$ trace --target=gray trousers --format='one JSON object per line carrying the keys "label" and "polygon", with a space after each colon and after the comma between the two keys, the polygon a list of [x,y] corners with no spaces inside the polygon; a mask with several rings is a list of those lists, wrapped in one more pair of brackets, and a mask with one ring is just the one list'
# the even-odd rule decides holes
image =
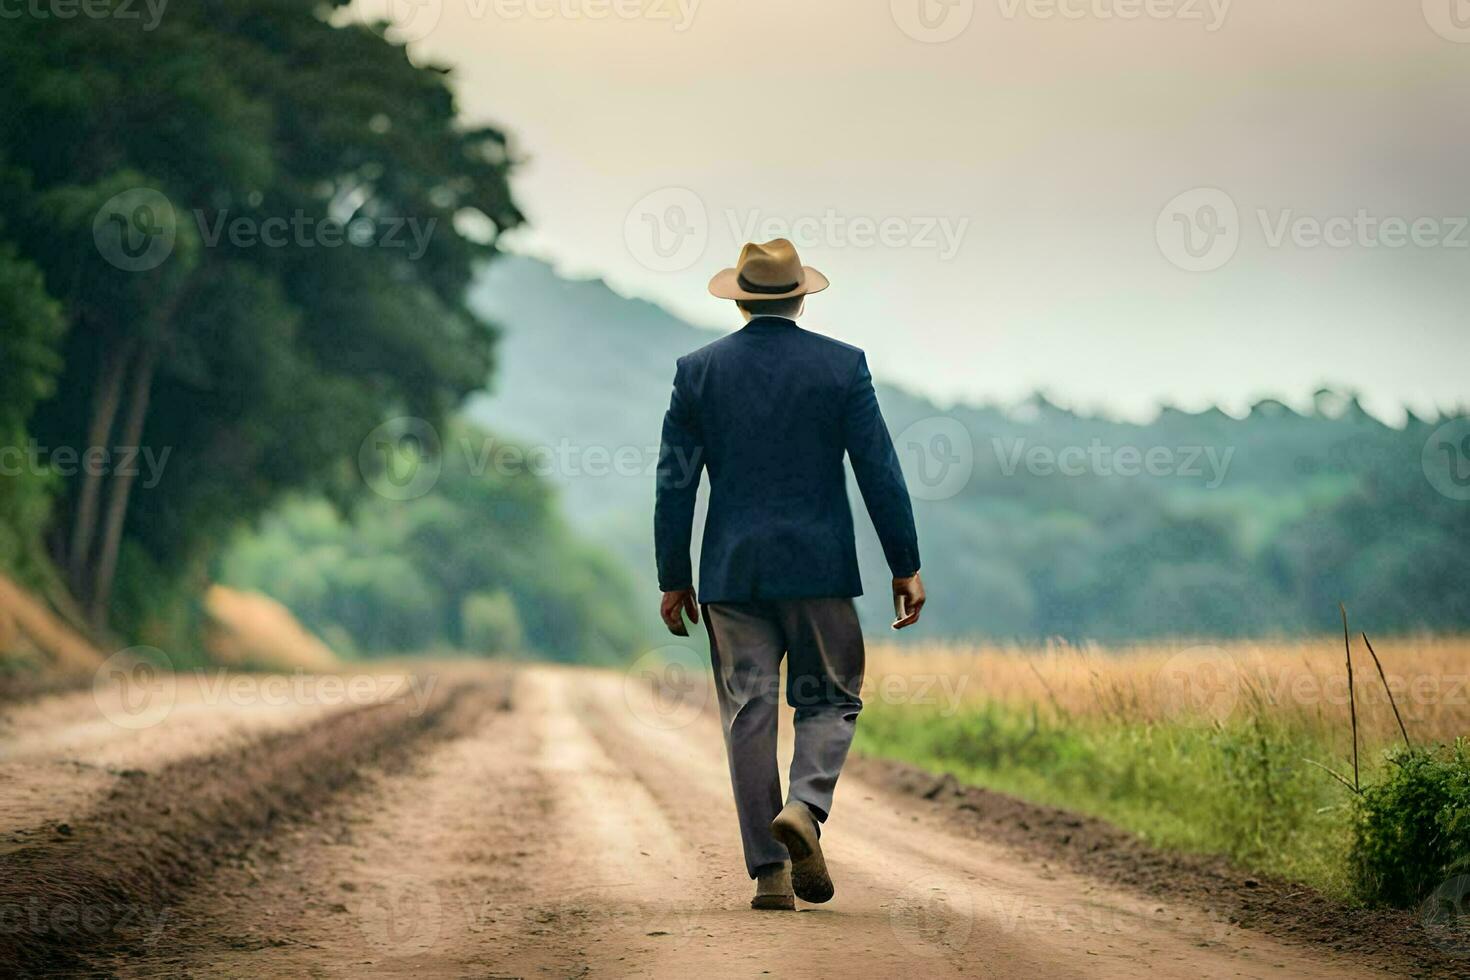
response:
{"label": "gray trousers", "polygon": [[795,711],[795,740],[787,799],[806,803],[820,822],[830,813],[834,789],[854,735],[865,659],[862,635],[852,598],[810,598],[710,604],[704,607],[710,639],[715,682],[747,869],[752,878],[762,866],[787,860],[787,850],[770,835],[769,825],[783,807],[776,752],[781,660],[788,655],[785,697]]}

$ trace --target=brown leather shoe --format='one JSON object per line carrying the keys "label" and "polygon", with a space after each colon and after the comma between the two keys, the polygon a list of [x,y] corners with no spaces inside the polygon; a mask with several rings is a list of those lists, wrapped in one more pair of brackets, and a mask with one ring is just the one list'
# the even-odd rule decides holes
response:
{"label": "brown leather shoe", "polygon": [[791,865],[788,861],[780,864],[769,865],[758,871],[756,895],[751,899],[751,908],[761,910],[795,910],[795,904],[791,878]]}
{"label": "brown leather shoe", "polygon": [[792,881],[795,895],[806,902],[823,903],[833,898],[834,890],[820,846],[816,822],[808,807],[800,801],[791,801],[785,806],[771,824],[771,834],[788,849],[792,863]]}

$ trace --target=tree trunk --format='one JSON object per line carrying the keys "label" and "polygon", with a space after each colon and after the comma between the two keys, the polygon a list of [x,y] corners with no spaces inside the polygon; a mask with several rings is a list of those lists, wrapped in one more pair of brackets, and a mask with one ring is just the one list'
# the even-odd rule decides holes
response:
{"label": "tree trunk", "polygon": [[[106,628],[111,593],[132,484],[138,471],[136,466],[112,474],[112,485],[100,538],[93,587],[90,598],[91,619],[94,627],[100,631]],[[158,357],[158,347],[150,343],[139,350],[119,445],[131,447],[141,446],[141,438],[151,392],[152,380]]]}
{"label": "tree trunk", "polygon": [[[78,597],[85,601],[86,573],[93,543],[103,480],[101,470],[83,465],[77,497],[77,506],[67,551],[65,567],[70,586]],[[122,343],[111,357],[104,351],[99,367],[97,387],[93,400],[92,415],[83,452],[88,452],[94,447],[105,447],[120,405],[125,370],[133,349],[133,343]]]}

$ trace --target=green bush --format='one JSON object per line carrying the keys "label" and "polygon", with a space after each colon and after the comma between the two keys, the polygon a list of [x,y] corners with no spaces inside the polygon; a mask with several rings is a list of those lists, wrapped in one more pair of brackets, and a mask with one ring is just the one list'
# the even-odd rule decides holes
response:
{"label": "green bush", "polygon": [[1470,870],[1470,743],[1462,739],[1450,748],[1403,750],[1392,757],[1381,780],[1367,787],[1358,799],[1352,853],[1355,886],[1364,902],[1410,908],[1450,876]]}
{"label": "green bush", "polygon": [[493,654],[511,653],[520,649],[523,642],[522,626],[513,600],[504,590],[493,593],[473,593],[462,600],[460,613],[462,637],[464,647],[478,653]]}

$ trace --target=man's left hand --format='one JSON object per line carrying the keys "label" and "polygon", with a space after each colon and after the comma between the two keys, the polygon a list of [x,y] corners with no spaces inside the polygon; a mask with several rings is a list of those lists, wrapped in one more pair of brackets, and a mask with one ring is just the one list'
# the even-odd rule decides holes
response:
{"label": "man's left hand", "polygon": [[686,614],[693,623],[699,623],[699,613],[695,590],[693,588],[666,592],[662,594],[660,613],[662,620],[673,635],[686,637],[690,634],[682,618]]}

